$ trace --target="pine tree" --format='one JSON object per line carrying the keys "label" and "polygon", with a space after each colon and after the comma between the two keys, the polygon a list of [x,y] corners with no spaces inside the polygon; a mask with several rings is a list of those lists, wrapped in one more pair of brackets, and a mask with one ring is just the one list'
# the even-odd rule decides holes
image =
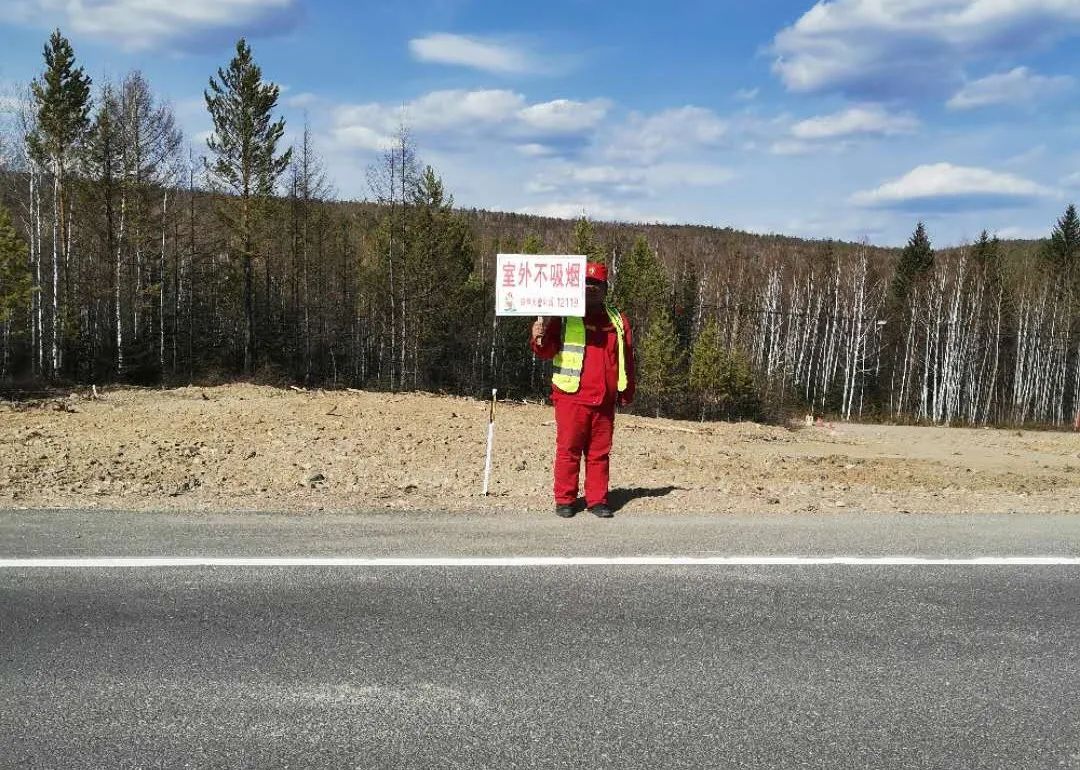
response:
{"label": "pine tree", "polygon": [[52,236],[52,279],[51,367],[55,377],[61,365],[61,347],[60,264],[70,261],[65,247],[70,241],[66,230],[70,214],[65,186],[67,171],[78,155],[90,125],[89,115],[91,110],[90,89],[91,80],[80,67],[75,67],[75,56],[70,42],[56,29],[43,50],[46,68],[41,80],[35,80],[30,87],[37,110],[36,131],[26,138],[30,155],[37,164],[49,163],[53,175]]}
{"label": "pine tree", "polygon": [[536,233],[528,233],[522,244],[521,253],[526,254],[539,254],[543,253],[544,245],[542,240]]}
{"label": "pine tree", "polygon": [[14,310],[27,304],[31,290],[31,277],[27,264],[28,248],[25,242],[18,235],[7,209],[0,205],[0,323],[6,323],[10,318]]}
{"label": "pine tree", "polygon": [[903,306],[906,302],[912,288],[924,276],[932,270],[934,263],[934,253],[923,223],[920,221],[901,254],[894,275],[892,287],[892,297],[897,306]]}
{"label": "pine tree", "polygon": [[632,322],[643,321],[668,304],[670,292],[670,284],[663,267],[643,236],[638,236],[629,254],[620,259],[618,276],[612,293],[613,302],[628,315]]}
{"label": "pine tree", "polygon": [[972,253],[975,263],[980,266],[986,266],[995,263],[1000,253],[1000,240],[996,237],[990,238],[988,231],[984,229],[975,244]]}
{"label": "pine tree", "polygon": [[0,357],[0,376],[7,376],[11,344],[12,313],[18,308],[27,306],[31,296],[32,288],[31,275],[27,260],[29,249],[18,235],[7,210],[0,204],[0,319],[2,350]]}
{"label": "pine tree", "polygon": [[986,230],[983,230],[972,251],[973,263],[983,271],[988,284],[995,292],[1002,286],[1004,279],[1003,271],[1001,242],[996,235],[991,238]]}
{"label": "pine tree", "polygon": [[666,410],[673,398],[684,389],[685,377],[684,368],[685,352],[681,347],[669,312],[662,310],[654,315],[642,340],[638,360],[638,382],[641,393],[653,404],[657,417]]}
{"label": "pine tree", "polygon": [[583,217],[575,222],[572,252],[579,255],[585,255],[589,261],[607,263],[606,255],[602,245],[597,240],[593,224],[587,218]]}
{"label": "pine tree", "polygon": [[1078,217],[1075,205],[1070,203],[1062,216],[1058,220],[1044,251],[1046,258],[1060,275],[1068,279],[1075,276],[1077,263],[1080,258],[1080,217]]}
{"label": "pine tree", "polygon": [[700,420],[710,416],[733,417],[753,417],[760,410],[757,388],[748,358],[738,350],[729,351],[724,348],[721,330],[715,319],[709,319],[695,341],[691,354],[689,389],[700,405]]}
{"label": "pine tree", "polygon": [[729,418],[744,418],[753,419],[759,416],[761,409],[759,394],[749,359],[741,350],[735,349],[727,353],[723,390],[727,395],[728,400],[720,414]]}
{"label": "pine tree", "polygon": [[471,231],[466,222],[453,209],[453,198],[447,194],[443,182],[432,167],[427,166],[421,173],[411,198],[408,212],[410,237],[403,273],[405,277],[404,291],[409,300],[412,335],[407,344],[411,348],[413,387],[428,388],[447,386],[463,376],[462,363],[469,360],[469,336],[461,334],[461,329],[477,326],[483,316],[484,288],[479,276],[472,276],[474,253]]}
{"label": "pine tree", "polygon": [[91,79],[85,75],[83,68],[75,66],[75,56],[71,44],[57,28],[52,34],[43,51],[46,68],[41,80],[32,81],[31,90],[37,109],[37,132],[28,137],[31,152],[40,159],[51,161],[54,165],[53,171],[61,176],[85,136],[90,124],[89,116],[91,107],[90,92]]}
{"label": "pine tree", "polygon": [[705,420],[707,415],[730,398],[725,389],[725,374],[728,367],[727,357],[722,346],[722,338],[719,325],[715,319],[710,319],[705,325],[695,341],[692,349],[689,376],[689,389],[700,405],[700,419]]}
{"label": "pine tree", "polygon": [[239,212],[230,216],[236,240],[234,248],[239,254],[243,268],[244,340],[244,370],[251,373],[255,364],[256,348],[254,309],[254,280],[255,224],[259,204],[273,193],[275,182],[288,166],[292,152],[291,148],[278,155],[277,146],[284,132],[285,122],[282,117],[272,122],[272,114],[277,105],[279,86],[263,81],[261,69],[254,61],[250,47],[242,37],[236,45],[236,54],[226,70],[218,69],[217,80],[211,78],[204,98],[215,130],[206,143],[214,158],[208,165],[213,181],[235,196]]}
{"label": "pine tree", "polygon": [[697,269],[693,263],[684,265],[678,275],[674,290],[674,321],[677,335],[684,346],[689,347],[695,334],[695,323],[697,316],[700,286],[700,280]]}

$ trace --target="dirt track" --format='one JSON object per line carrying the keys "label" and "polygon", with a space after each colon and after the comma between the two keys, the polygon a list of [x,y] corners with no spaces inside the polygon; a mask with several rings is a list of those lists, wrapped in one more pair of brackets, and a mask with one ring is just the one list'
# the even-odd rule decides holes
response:
{"label": "dirt track", "polygon": [[[294,511],[428,508],[497,513],[549,510],[554,423],[550,406],[499,404],[492,496],[480,497],[487,405],[477,401],[428,395],[349,392],[297,392],[245,385],[163,391],[127,389],[34,404],[0,404],[0,507],[71,507],[88,508]],[[737,510],[770,512],[850,510],[932,512],[1014,512],[1080,511],[1080,435],[1064,433],[837,424],[793,429],[744,423],[688,423],[619,415],[612,461],[613,500],[627,514],[711,513]]]}

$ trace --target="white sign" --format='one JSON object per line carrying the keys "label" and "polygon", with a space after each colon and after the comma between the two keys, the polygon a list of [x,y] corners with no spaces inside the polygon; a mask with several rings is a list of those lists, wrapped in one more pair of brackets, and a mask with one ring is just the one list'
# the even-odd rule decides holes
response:
{"label": "white sign", "polygon": [[497,316],[585,316],[585,287],[586,255],[543,255],[497,254],[495,293]]}

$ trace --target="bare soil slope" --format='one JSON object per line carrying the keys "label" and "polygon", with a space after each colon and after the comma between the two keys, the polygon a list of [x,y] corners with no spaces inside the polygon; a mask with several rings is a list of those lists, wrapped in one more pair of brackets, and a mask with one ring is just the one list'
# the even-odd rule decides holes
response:
{"label": "bare soil slope", "polygon": [[[480,496],[488,405],[478,401],[421,394],[346,392],[298,392],[245,385],[210,388],[192,387],[166,391],[129,389],[27,404],[0,404],[0,507],[87,507],[91,508],[285,511],[399,509],[439,509],[494,512],[549,511],[554,423],[550,406],[499,404],[492,495]],[[1032,512],[1080,510],[1080,435],[1065,433],[835,424],[791,429],[746,423],[690,423],[619,415],[612,461],[613,502],[625,513],[649,514],[739,511],[783,512],[846,509],[925,512]]]}

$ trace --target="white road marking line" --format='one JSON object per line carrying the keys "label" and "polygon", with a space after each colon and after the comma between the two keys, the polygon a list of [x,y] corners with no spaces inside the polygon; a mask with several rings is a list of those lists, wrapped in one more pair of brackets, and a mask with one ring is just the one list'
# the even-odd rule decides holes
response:
{"label": "white road marking line", "polygon": [[873,557],[852,556],[656,556],[603,556],[435,557],[96,557],[72,558],[0,558],[0,569],[47,568],[152,568],[175,567],[511,567],[550,566],[940,566],[1080,566],[1080,557],[1054,556],[987,556],[966,558],[894,556]]}

